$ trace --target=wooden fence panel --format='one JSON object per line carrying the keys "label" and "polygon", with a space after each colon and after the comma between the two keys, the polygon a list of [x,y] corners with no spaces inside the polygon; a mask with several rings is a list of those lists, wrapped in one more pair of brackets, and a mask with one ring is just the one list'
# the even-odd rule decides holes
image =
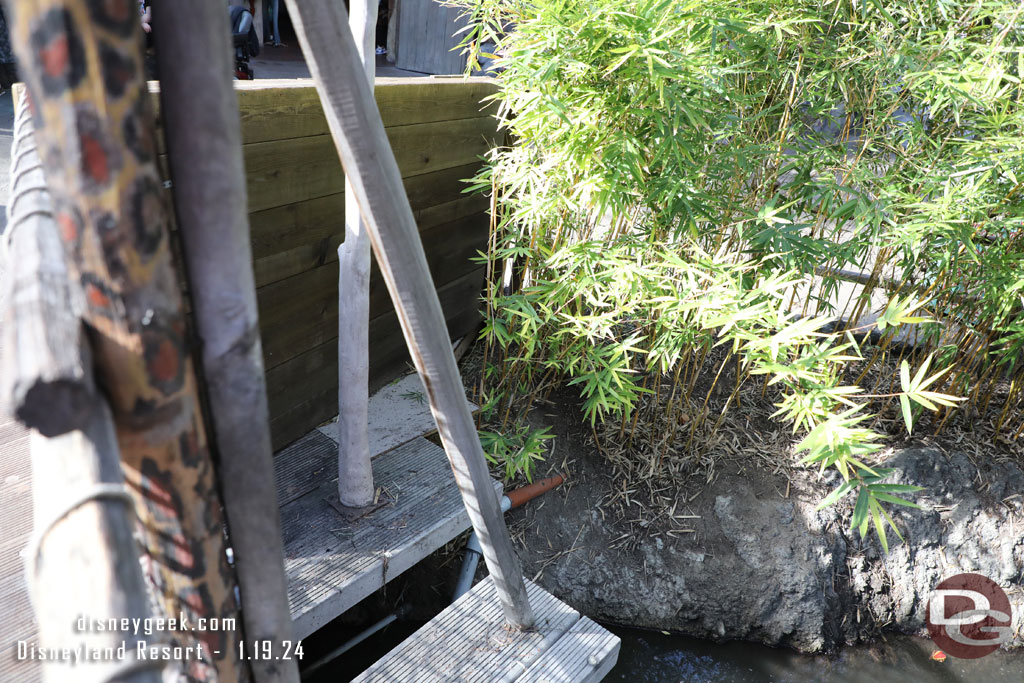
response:
{"label": "wooden fence panel", "polygon": [[[337,247],[344,237],[344,178],[315,90],[310,81],[270,81],[237,84],[248,184],[251,236],[274,447],[279,449],[337,413]],[[464,193],[465,182],[480,169],[480,159],[499,137],[492,106],[482,101],[496,89],[488,79],[376,79],[376,96],[416,219],[452,338],[471,333],[479,320],[479,299],[484,272],[471,258],[486,247],[488,228],[488,198]],[[375,264],[371,275],[370,384],[378,387],[406,369],[405,343],[385,288]]]}

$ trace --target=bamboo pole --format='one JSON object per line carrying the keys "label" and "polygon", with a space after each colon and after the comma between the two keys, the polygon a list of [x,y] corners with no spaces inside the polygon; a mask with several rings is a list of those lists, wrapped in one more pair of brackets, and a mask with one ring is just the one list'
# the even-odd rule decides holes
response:
{"label": "bamboo pole", "polygon": [[[23,105],[17,113],[12,151],[12,199],[7,233],[9,302],[3,323],[5,380],[17,387],[30,387],[14,414],[27,427],[43,426],[47,434],[33,428],[29,441],[32,455],[34,534],[29,544],[26,576],[39,630],[37,646],[48,649],[99,647],[103,654],[89,667],[101,680],[114,678],[135,683],[159,683],[163,662],[136,660],[139,633],[78,628],[82,614],[101,620],[149,618],[149,604],[133,535],[135,516],[122,474],[109,411],[92,381],[91,360],[75,302],[69,287],[63,253],[33,139],[30,113]],[[70,679],[74,661],[49,659],[42,664],[43,681],[62,682]],[[48,398],[51,402],[46,416],[41,412]]]}
{"label": "bamboo pole", "polygon": [[[371,259],[370,241],[362,221],[357,202],[347,201],[345,207],[345,240],[339,245],[338,398],[339,415],[338,420],[338,495],[342,505],[359,508],[371,505],[374,499],[374,488],[368,439],[369,297],[369,283]],[[372,93],[375,74],[375,56],[374,33],[376,14],[376,0],[350,0],[349,27]],[[351,185],[346,178],[345,195],[353,197]]]}
{"label": "bamboo pole", "polygon": [[24,105],[24,90],[18,87],[16,96],[18,105],[11,155],[11,191],[8,226],[4,236],[10,270],[5,279],[7,290],[7,321],[0,329],[1,347],[6,349],[0,368],[0,399],[6,412],[30,429],[36,429],[46,436],[55,436],[86,425],[92,417],[95,391],[83,329],[77,318],[82,302],[74,302],[67,281],[68,274],[52,214],[52,203],[34,141],[30,112]]}
{"label": "bamboo pole", "polygon": [[217,460],[220,483],[242,603],[242,620],[247,653],[251,658],[253,642],[270,642],[270,658],[261,650],[251,664],[256,683],[299,682],[298,669],[286,643],[292,640],[279,511],[275,484],[269,420],[249,234],[244,166],[237,100],[232,83],[233,61],[227,10],[220,4],[201,0],[177,0],[173,3],[157,2],[154,6],[154,34],[160,78],[161,113],[173,188],[172,196],[188,275]]}
{"label": "bamboo pole", "polygon": [[29,92],[43,168],[54,202],[56,219],[73,282],[84,292],[84,311],[98,382],[107,394],[115,423],[123,470],[140,519],[147,571],[162,615],[185,615],[190,628],[166,632],[169,644],[200,651],[199,659],[169,661],[170,675],[197,681],[248,681],[248,665],[238,659],[238,631],[199,628],[201,619],[233,620],[237,618],[234,574],[226,559],[221,508],[186,337],[183,303],[169,248],[168,214],[157,164],[153,114],[145,83],[138,8],[127,0],[100,2],[81,0],[8,0],[11,39]]}
{"label": "bamboo pole", "polygon": [[332,0],[285,0],[314,79],[341,160],[361,210],[374,251],[390,293],[413,360],[425,386],[435,421],[473,526],[483,548],[485,558],[506,617],[517,628],[529,628],[534,622],[519,564],[504,523],[454,359],[442,313],[404,187],[370,88],[360,73],[358,55],[350,32],[344,27],[343,10]]}

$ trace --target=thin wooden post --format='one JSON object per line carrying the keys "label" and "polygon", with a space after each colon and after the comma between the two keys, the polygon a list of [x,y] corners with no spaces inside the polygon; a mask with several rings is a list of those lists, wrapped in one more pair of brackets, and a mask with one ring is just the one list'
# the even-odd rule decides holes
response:
{"label": "thin wooden post", "polygon": [[[68,281],[63,251],[52,214],[52,205],[36,153],[29,110],[22,105],[17,113],[12,151],[12,197],[8,230],[8,305],[3,322],[4,382],[25,389],[14,394],[13,411],[21,423],[34,428],[30,437],[33,477],[34,534],[28,547],[26,576],[39,629],[38,645],[44,648],[113,648],[111,656],[89,666],[94,675],[139,683],[159,683],[164,662],[136,660],[136,645],[145,634],[78,627],[82,614],[98,620],[149,618],[149,604],[133,534],[135,518],[131,497],[125,487],[109,410],[95,389],[87,343]],[[42,673],[45,681],[68,681],[72,676],[73,661],[50,659],[43,662]],[[49,412],[42,411],[48,399]]]}
{"label": "thin wooden post", "polygon": [[92,418],[96,396],[83,327],[77,317],[82,303],[74,304],[67,280],[68,275],[63,253],[53,222],[52,202],[35,145],[30,112],[24,105],[24,88],[15,87],[16,119],[11,154],[11,189],[8,226],[3,238],[7,243],[10,271],[5,278],[8,291],[6,321],[0,329],[5,353],[0,366],[0,401],[4,402],[4,411],[26,426],[49,437],[86,426]]}
{"label": "thin wooden post", "polygon": [[341,160],[361,210],[377,260],[388,287],[413,360],[422,378],[438,429],[507,619],[516,627],[529,628],[534,621],[521,572],[491,481],[452,351],[443,316],[401,177],[370,88],[360,72],[358,54],[350,33],[345,27],[341,5],[331,0],[285,0],[313,77]]}
{"label": "thin wooden post", "polygon": [[[198,0],[155,3],[153,27],[160,80],[161,114],[173,189],[172,196],[184,254],[210,412],[221,489],[242,602],[242,618],[247,649],[256,683],[299,682],[298,667],[287,642],[292,640],[279,512],[275,484],[269,419],[250,244],[244,166],[237,100],[232,82],[233,63],[228,14],[222,3]],[[270,657],[263,647],[252,653],[253,642],[270,643]]]}
{"label": "thin wooden post", "polygon": [[[221,507],[187,341],[183,302],[169,247],[169,217],[157,160],[153,113],[144,78],[141,29],[136,5],[128,0],[97,2],[90,0],[7,0],[7,8],[14,8],[10,34],[30,96],[39,154],[54,203],[56,220],[74,285],[81,289],[98,383],[106,392],[115,423],[123,470],[140,518],[148,572],[161,612],[168,616],[184,613],[194,627],[213,617],[220,624],[237,618],[234,572],[226,560]],[[237,656],[240,631],[207,628],[168,631],[169,644],[200,650],[198,659],[170,662],[171,675],[192,680],[249,680],[249,666]]]}
{"label": "thin wooden post", "polygon": [[[338,248],[339,263],[338,406],[339,410],[338,425],[338,495],[342,505],[359,508],[370,505],[374,499],[374,488],[368,439],[369,307],[369,281],[371,261],[370,241],[362,221],[357,202],[347,201],[345,207],[345,238]],[[372,93],[375,74],[375,56],[374,33],[376,14],[376,0],[350,0],[349,26]],[[347,178],[345,192],[348,197],[354,196]]]}

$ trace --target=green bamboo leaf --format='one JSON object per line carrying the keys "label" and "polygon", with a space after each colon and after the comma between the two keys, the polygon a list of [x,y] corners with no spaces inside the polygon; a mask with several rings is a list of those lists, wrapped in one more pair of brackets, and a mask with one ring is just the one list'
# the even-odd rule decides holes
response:
{"label": "green bamboo leaf", "polygon": [[868,507],[869,493],[867,489],[862,486],[859,491],[852,517],[851,524],[851,528],[858,529],[862,538],[866,535],[868,524]]}
{"label": "green bamboo leaf", "polygon": [[953,407],[956,407],[956,402],[968,400],[964,397],[957,397],[936,392],[924,391],[919,391],[918,394],[942,405]]}
{"label": "green bamboo leaf", "polygon": [[[888,543],[885,528],[882,517],[882,510],[880,504],[872,497],[870,500],[871,516],[884,552],[888,554]],[[862,539],[864,534],[862,531]]]}
{"label": "green bamboo leaf", "polygon": [[930,365],[934,354],[930,354],[918,370],[911,383],[911,388],[907,391],[916,391],[920,386]]}
{"label": "green bamboo leaf", "polygon": [[832,505],[852,490],[855,486],[855,482],[850,482],[845,482],[835,489],[818,504],[815,510],[820,510]]}
{"label": "green bamboo leaf", "polygon": [[901,399],[908,397],[913,401],[932,411],[938,410],[937,406],[919,393],[912,393],[901,397]]}
{"label": "green bamboo leaf", "polygon": [[903,506],[920,509],[919,505],[911,501],[874,490],[873,491],[873,496],[879,500]]}
{"label": "green bamboo leaf", "polygon": [[905,394],[899,396],[899,400],[901,407],[903,417],[907,427],[908,434],[912,434],[913,422],[912,412],[909,400]]}

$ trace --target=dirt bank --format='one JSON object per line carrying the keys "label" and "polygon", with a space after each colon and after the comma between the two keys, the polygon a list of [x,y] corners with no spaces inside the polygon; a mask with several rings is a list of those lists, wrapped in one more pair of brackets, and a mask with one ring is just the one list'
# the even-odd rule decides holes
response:
{"label": "dirt bank", "polygon": [[1013,647],[1024,646],[1024,474],[1016,462],[970,458],[961,450],[926,445],[895,450],[885,464],[899,469],[898,482],[926,487],[916,500],[923,508],[893,511],[906,542],[893,538],[889,554],[883,555],[873,535],[865,542],[848,529],[852,503],[818,512],[815,505],[837,485],[836,475],[822,477],[787,463],[771,469],[748,458],[720,461],[710,482],[701,478],[646,491],[617,476],[593,443],[589,427],[580,423],[572,392],[563,392],[532,417],[557,433],[553,455],[539,473],[569,471],[570,484],[508,517],[527,574],[552,593],[594,618],[714,639],[748,639],[814,653],[872,639],[883,629],[923,635],[927,599],[937,581],[959,572],[976,572],[989,576],[1005,589],[1015,610]]}

